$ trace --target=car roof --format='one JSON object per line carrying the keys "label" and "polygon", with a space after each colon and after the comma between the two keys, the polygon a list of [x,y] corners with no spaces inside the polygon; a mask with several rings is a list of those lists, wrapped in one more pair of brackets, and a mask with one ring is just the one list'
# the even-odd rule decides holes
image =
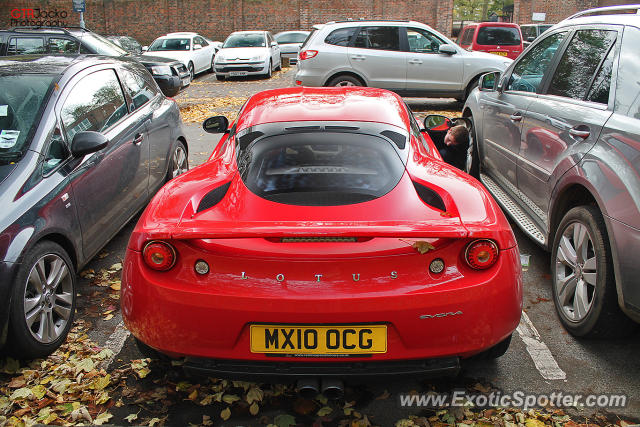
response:
{"label": "car roof", "polygon": [[0,74],[5,75],[11,75],[21,73],[46,74],[52,74],[61,75],[74,66],[79,65],[83,68],[102,63],[111,63],[124,62],[137,63],[137,61],[127,58],[117,58],[99,55],[87,55],[83,54],[77,55],[57,55],[18,55],[0,58]]}
{"label": "car roof", "polygon": [[584,16],[572,18],[570,17],[557,24],[562,26],[573,25],[586,25],[609,24],[629,25],[637,27],[640,27],[640,15],[634,14],[608,14],[606,15],[598,15]]}
{"label": "car roof", "polygon": [[481,22],[479,23],[475,23],[467,25],[463,28],[472,27],[514,27],[518,29],[519,25],[515,23],[503,22]]}
{"label": "car roof", "polygon": [[409,118],[403,100],[395,93],[382,89],[367,87],[290,87],[263,91],[251,97],[243,109],[237,124],[237,131],[258,124],[278,122],[303,121],[350,121],[386,123],[407,130],[410,126]]}
{"label": "car roof", "polygon": [[198,34],[194,32],[174,32],[170,33],[167,33],[166,36],[197,36]]}
{"label": "car roof", "polygon": [[425,26],[431,28],[429,25],[421,22],[409,20],[379,20],[372,19],[368,20],[350,20],[330,21],[322,26],[340,26],[365,25],[379,25],[383,24],[390,25],[416,25]]}
{"label": "car roof", "polygon": [[245,31],[237,31],[230,33],[233,34],[264,34],[268,31],[260,30],[247,30]]}

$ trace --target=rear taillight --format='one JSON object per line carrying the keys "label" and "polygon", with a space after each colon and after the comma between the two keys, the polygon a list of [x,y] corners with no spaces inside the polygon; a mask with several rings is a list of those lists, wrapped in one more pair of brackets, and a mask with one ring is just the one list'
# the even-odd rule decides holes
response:
{"label": "rear taillight", "polygon": [[481,270],[487,269],[496,263],[499,255],[499,251],[497,245],[493,241],[484,239],[482,240],[477,240],[470,243],[467,247],[465,253],[465,259],[469,266],[474,269]]}
{"label": "rear taillight", "polygon": [[172,268],[175,264],[177,258],[175,249],[168,243],[160,241],[152,241],[145,246],[142,253],[145,264],[150,268],[159,271],[166,271]]}
{"label": "rear taillight", "polygon": [[318,54],[318,51],[314,50],[304,50],[299,53],[299,59],[301,60],[305,60],[313,58]]}

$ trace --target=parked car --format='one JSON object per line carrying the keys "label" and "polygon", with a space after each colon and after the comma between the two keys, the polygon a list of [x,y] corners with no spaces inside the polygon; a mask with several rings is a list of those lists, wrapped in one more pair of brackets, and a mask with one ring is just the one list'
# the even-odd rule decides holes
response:
{"label": "parked car", "polygon": [[610,7],[585,11],[558,24],[534,41],[527,51],[503,73],[493,73],[482,77],[480,90],[472,93],[464,107],[463,114],[473,119],[475,142],[469,151],[467,170],[478,176],[514,220],[533,240],[551,252],[551,271],[553,298],[559,318],[569,332],[578,336],[615,336],[625,334],[634,329],[633,319],[640,322],[640,265],[637,261],[640,244],[640,64],[637,60],[637,47],[640,43],[640,16],[623,13],[638,5]]}
{"label": "parked car", "polygon": [[296,64],[300,47],[310,33],[309,31],[287,31],[278,33],[273,37],[280,47],[282,57],[289,59],[290,64]]}
{"label": "parked car", "polygon": [[179,61],[158,57],[146,57],[130,54],[101,35],[82,28],[42,27],[17,27],[10,30],[0,30],[0,56],[6,56],[26,54],[94,54],[118,57],[129,56],[143,64],[152,75],[157,84],[166,96],[174,96],[183,88],[189,85],[191,81],[188,71]]}
{"label": "parked car", "polygon": [[523,39],[523,48],[527,47],[538,37],[545,31],[552,27],[554,24],[523,24],[525,25],[520,25],[520,27]]}
{"label": "parked car", "polygon": [[18,358],[34,358],[48,355],[63,343],[73,321],[77,288],[76,273],[134,216],[144,207],[151,196],[168,180],[187,170],[187,148],[176,103],[164,97],[145,68],[136,61],[87,55],[53,56],[30,55],[4,58],[0,63],[0,199],[3,209],[0,219],[0,330],[6,332],[6,350]]}
{"label": "parked car", "polygon": [[443,162],[428,134],[423,132],[398,94],[376,88],[285,88],[261,92],[249,98],[231,129],[225,117],[213,117],[204,121],[204,130],[224,134],[207,163],[173,180],[151,202],[132,233],[124,259],[121,302],[124,321],[144,352],[156,351],[174,357],[188,356],[185,368],[215,372],[219,376],[303,376],[386,375],[457,372],[460,359],[476,355],[496,358],[505,352],[521,317],[522,287],[519,250],[507,219],[485,189],[463,172]]}
{"label": "parked car", "polygon": [[477,51],[486,52],[514,59],[523,51],[522,35],[519,25],[514,23],[498,22],[484,22],[465,26],[462,30],[459,39],[459,45],[463,48],[469,51]]}
{"label": "parked car", "polygon": [[280,48],[269,31],[240,31],[231,33],[225,41],[215,60],[215,72],[217,80],[222,80],[228,77],[259,75],[263,75],[270,79],[273,71],[281,69],[281,61]]}
{"label": "parked car", "polygon": [[196,33],[190,32],[175,32],[158,38],[148,47],[143,47],[144,51],[150,53],[144,53],[142,57],[157,55],[178,60],[188,69],[192,80],[197,73],[208,71],[213,71],[214,58],[216,53],[216,49],[214,44],[210,43],[202,36]]}
{"label": "parked car", "polygon": [[135,38],[128,36],[124,36],[112,35],[106,37],[112,42],[128,52],[137,55],[142,54],[142,46]]}
{"label": "parked car", "polygon": [[295,81],[296,85],[309,86],[370,86],[388,89],[404,96],[453,97],[463,101],[471,89],[475,87],[479,76],[490,71],[503,71],[512,60],[483,53],[465,51],[441,34],[424,24],[411,21],[342,21],[328,23],[319,29],[315,29],[301,48]]}

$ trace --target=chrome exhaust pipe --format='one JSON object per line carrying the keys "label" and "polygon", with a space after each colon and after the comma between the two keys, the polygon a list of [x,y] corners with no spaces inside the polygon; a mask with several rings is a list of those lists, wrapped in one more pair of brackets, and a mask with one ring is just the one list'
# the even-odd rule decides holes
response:
{"label": "chrome exhaust pipe", "polygon": [[296,388],[300,396],[307,399],[313,399],[318,395],[319,391],[319,387],[318,380],[314,378],[303,378],[298,380],[296,384]]}
{"label": "chrome exhaust pipe", "polygon": [[344,386],[342,381],[338,379],[327,378],[322,380],[321,385],[321,389],[322,393],[327,399],[332,400],[336,400],[342,398],[344,394]]}

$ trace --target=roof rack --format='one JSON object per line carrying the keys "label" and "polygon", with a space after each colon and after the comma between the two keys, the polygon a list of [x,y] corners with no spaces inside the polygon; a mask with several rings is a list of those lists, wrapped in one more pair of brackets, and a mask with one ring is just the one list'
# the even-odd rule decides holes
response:
{"label": "roof rack", "polygon": [[80,30],[90,32],[89,29],[78,26],[66,26],[62,27],[58,26],[17,26],[9,28],[10,31],[19,32],[28,32],[31,30],[39,30],[58,31],[64,34],[70,34],[69,29]]}
{"label": "roof rack", "polygon": [[404,19],[371,19],[361,18],[355,19],[349,18],[349,19],[330,21],[326,23],[329,24],[339,23],[352,22],[358,22],[362,21],[371,22],[411,22],[410,20]]}
{"label": "roof rack", "polygon": [[635,4],[631,5],[621,5],[602,7],[585,10],[572,15],[565,19],[566,20],[574,19],[580,17],[593,15],[597,15],[616,14],[615,12],[626,11],[628,15],[631,11],[635,11],[635,15],[636,14],[640,15],[640,4]]}

